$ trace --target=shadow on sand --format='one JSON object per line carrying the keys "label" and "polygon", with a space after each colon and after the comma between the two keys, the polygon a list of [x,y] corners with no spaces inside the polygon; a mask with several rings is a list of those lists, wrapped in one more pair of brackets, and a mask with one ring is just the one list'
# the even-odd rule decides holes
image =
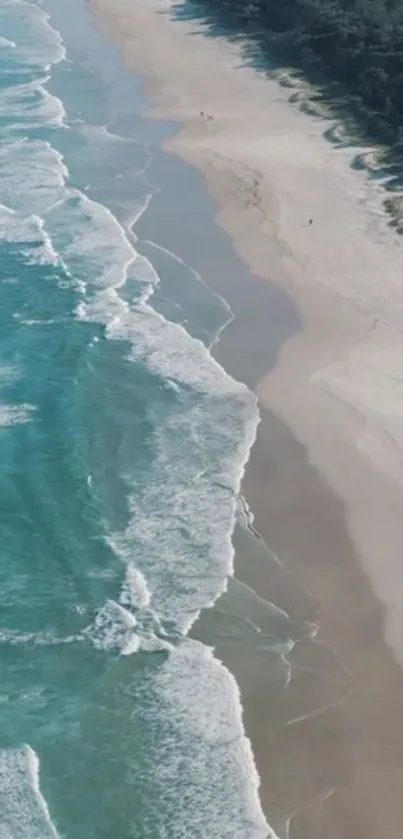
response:
{"label": "shadow on sand", "polygon": [[242,66],[251,66],[259,72],[277,80],[279,84],[290,91],[289,102],[311,116],[326,121],[324,137],[337,148],[351,148],[354,152],[350,165],[352,169],[364,171],[373,179],[381,183],[384,189],[384,206],[389,216],[390,223],[399,233],[403,233],[403,141],[396,141],[396,133],[376,114],[370,111],[341,84],[332,80],[326,73],[320,61],[311,59],[303,62],[300,55],[284,44],[284,39],[278,34],[252,26],[245,20],[241,20],[224,0],[179,0],[169,9],[172,18],[194,23],[194,33],[214,38],[224,38],[241,46]]}

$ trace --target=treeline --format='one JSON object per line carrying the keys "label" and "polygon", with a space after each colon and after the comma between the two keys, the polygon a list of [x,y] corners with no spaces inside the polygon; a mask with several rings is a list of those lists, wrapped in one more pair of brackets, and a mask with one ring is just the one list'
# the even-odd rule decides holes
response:
{"label": "treeline", "polygon": [[275,42],[279,49],[299,57],[302,66],[314,68],[315,62],[326,68],[330,77],[344,84],[369,113],[376,114],[383,126],[391,129],[391,138],[403,135],[403,0],[207,0],[202,5],[216,14],[220,12],[242,29],[260,40],[260,47],[264,43],[265,33],[276,33]]}

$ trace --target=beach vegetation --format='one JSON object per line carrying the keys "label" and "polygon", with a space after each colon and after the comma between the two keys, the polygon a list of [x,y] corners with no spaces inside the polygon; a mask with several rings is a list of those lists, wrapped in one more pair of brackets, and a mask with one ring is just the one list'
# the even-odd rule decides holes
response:
{"label": "beach vegetation", "polygon": [[207,0],[205,6],[225,13],[227,19],[238,22],[245,33],[258,35],[261,49],[266,37],[267,53],[276,49],[298,58],[303,68],[322,68],[332,80],[342,83],[371,118],[377,116],[379,125],[389,129],[391,140],[403,135],[403,0],[279,0]]}

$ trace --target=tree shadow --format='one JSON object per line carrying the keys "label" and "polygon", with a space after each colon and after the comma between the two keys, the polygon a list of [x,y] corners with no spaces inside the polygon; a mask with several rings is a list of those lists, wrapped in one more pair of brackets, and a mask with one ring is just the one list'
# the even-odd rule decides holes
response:
{"label": "tree shadow", "polygon": [[384,206],[389,218],[389,224],[403,234],[403,133],[400,127],[394,128],[378,113],[370,109],[342,83],[332,79],[321,60],[305,50],[302,43],[291,42],[290,33],[273,31],[256,25],[247,18],[247,14],[226,0],[179,0],[170,7],[169,12],[161,11],[163,15],[167,14],[173,19],[195,24],[191,34],[225,40],[240,46],[241,63],[237,66],[247,66],[268,77],[277,80],[281,86],[290,90],[288,101],[296,107],[313,117],[332,122],[323,132],[326,139],[337,148],[350,148],[356,151],[350,164],[352,169],[365,171],[368,177],[381,183],[385,192]]}

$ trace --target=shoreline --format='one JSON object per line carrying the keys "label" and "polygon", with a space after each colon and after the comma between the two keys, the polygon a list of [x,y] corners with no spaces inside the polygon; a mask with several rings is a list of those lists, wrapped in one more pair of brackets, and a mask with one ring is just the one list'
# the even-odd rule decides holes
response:
{"label": "shoreline", "polygon": [[[259,532],[308,592],[307,613],[319,602],[320,636],[293,651],[293,680],[307,692],[306,673],[320,674],[320,684],[315,683],[315,703],[322,694],[326,702],[298,720],[262,735],[262,687],[255,673],[253,694],[244,704],[244,716],[261,777],[261,798],[268,817],[291,780],[295,788],[288,801],[280,802],[278,819],[293,815],[292,838],[309,839],[314,828],[318,839],[377,839],[382,831],[397,839],[402,818],[403,740],[398,734],[403,687],[401,632],[400,547],[403,531],[402,502],[403,464],[399,420],[403,412],[398,385],[402,302],[398,271],[402,258],[401,243],[389,229],[380,205],[379,186],[348,168],[349,150],[324,149],[324,125],[292,109],[278,83],[264,78],[249,67],[239,67],[240,50],[224,40],[188,35],[195,27],[190,21],[169,21],[169,3],[116,2],[112,14],[107,0],[90,3],[103,11],[102,22],[110,37],[122,47],[127,64],[153,80],[147,87],[158,107],[148,116],[178,120],[183,130],[166,147],[201,170],[220,206],[216,221],[231,235],[236,251],[258,276],[270,278],[294,300],[304,327],[283,345],[278,363],[254,385],[263,406],[264,418],[245,474],[244,487]],[[253,568],[236,568],[236,575],[253,587]],[[217,357],[227,354],[229,328],[221,336]],[[247,685],[233,667],[243,698]],[[267,598],[277,602],[267,581]],[[255,338],[251,320],[244,330]],[[301,786],[303,774],[313,781]]]}

